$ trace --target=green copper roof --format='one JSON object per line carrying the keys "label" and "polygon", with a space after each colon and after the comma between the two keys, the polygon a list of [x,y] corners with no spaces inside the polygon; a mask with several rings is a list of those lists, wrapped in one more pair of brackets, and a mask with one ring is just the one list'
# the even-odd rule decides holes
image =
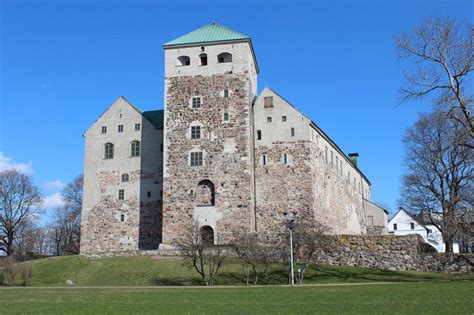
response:
{"label": "green copper roof", "polygon": [[168,46],[181,45],[203,43],[212,42],[229,41],[251,39],[245,35],[225,27],[216,23],[213,23],[208,25],[204,26],[184,35],[177,38],[164,44],[163,46]]}
{"label": "green copper roof", "polygon": [[164,110],[153,110],[151,111],[146,111],[142,113],[143,116],[151,123],[152,123],[155,128],[159,129],[163,129],[164,125]]}

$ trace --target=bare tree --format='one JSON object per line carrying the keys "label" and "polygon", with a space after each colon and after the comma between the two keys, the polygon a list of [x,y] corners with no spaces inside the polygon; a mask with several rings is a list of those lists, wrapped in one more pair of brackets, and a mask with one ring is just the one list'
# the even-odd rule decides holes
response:
{"label": "bare tree", "polygon": [[294,265],[297,269],[296,279],[300,285],[303,283],[306,269],[313,263],[315,254],[319,251],[326,251],[330,250],[334,243],[334,237],[327,234],[328,229],[320,223],[310,218],[302,218],[297,220],[293,232]]}
{"label": "bare tree", "polygon": [[466,220],[472,218],[474,191],[473,181],[474,177],[474,151],[468,147],[459,143],[473,143],[466,129],[453,122],[446,117],[446,113],[439,111],[427,114],[422,114],[414,126],[407,130],[403,141],[406,149],[405,161],[407,170],[403,180],[402,201],[410,210],[428,217],[432,224],[436,226],[442,233],[447,252],[452,252],[452,246],[453,240],[463,227]]}
{"label": "bare tree", "polygon": [[54,245],[53,250],[54,254],[60,256],[65,255],[78,254],[80,250],[80,223],[83,195],[83,176],[79,175],[68,184],[66,186],[61,193],[64,201],[64,206],[55,209],[54,215],[52,223],[49,227],[50,231],[51,240]]}
{"label": "bare tree", "polygon": [[[232,246],[242,266],[247,286],[249,285],[250,273],[250,269],[251,265],[256,263],[254,260],[253,254],[257,246],[257,235],[254,233],[247,233],[244,231],[236,230],[232,232],[233,237]],[[255,273],[255,267],[253,267],[254,271]]]}
{"label": "bare tree", "polygon": [[[471,139],[474,139],[474,118],[471,113],[474,101],[470,77],[474,68],[474,29],[471,23],[462,23],[449,19],[434,18],[426,20],[410,34],[404,33],[395,37],[398,54],[400,59],[409,59],[413,61],[410,67],[410,71],[405,74],[408,85],[401,89],[403,100],[418,99],[429,95],[434,96],[438,105],[447,106],[446,112],[453,122],[459,123],[468,130]],[[472,142],[467,142],[462,144],[472,147]]]}
{"label": "bare tree", "polygon": [[39,190],[33,183],[31,177],[16,170],[5,170],[0,173],[0,249],[6,252],[9,256],[14,254],[14,244],[18,229],[29,220],[30,220],[40,213],[40,207],[42,200],[41,194]]}
{"label": "bare tree", "polygon": [[201,276],[203,285],[208,286],[214,285],[216,277],[220,269],[224,262],[226,256],[224,254],[222,246],[218,245],[208,244],[201,239],[200,231],[197,222],[195,222],[184,232],[182,236],[175,244],[183,257],[185,266],[189,268],[194,268],[199,275]]}

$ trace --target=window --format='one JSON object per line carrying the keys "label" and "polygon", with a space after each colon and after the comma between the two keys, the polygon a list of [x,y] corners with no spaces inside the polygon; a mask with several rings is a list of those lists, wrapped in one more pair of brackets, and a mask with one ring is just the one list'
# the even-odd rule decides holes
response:
{"label": "window", "polygon": [[397,225],[395,222],[393,225],[393,230],[397,230]]}
{"label": "window", "polygon": [[412,230],[414,230],[415,226],[415,224],[413,223],[410,224]]}
{"label": "window", "polygon": [[295,135],[295,128],[291,128],[291,136],[294,137]]}
{"label": "window", "polygon": [[141,126],[140,125],[138,122],[136,125],[135,123],[135,131],[139,131]]}
{"label": "window", "polygon": [[347,175],[347,183],[350,184],[350,173],[348,170]]}
{"label": "window", "polygon": [[124,222],[125,220],[125,215],[123,214],[121,214],[120,219],[121,222]]}
{"label": "window", "polygon": [[123,132],[123,125],[118,125],[118,132]]}
{"label": "window", "polygon": [[267,123],[271,123],[272,121],[272,117],[267,117]]}
{"label": "window", "polygon": [[228,112],[224,112],[223,115],[223,120],[225,121],[229,121],[229,113]]}
{"label": "window", "polygon": [[191,139],[200,139],[201,137],[201,127],[199,126],[192,126],[191,129]]}
{"label": "window", "polygon": [[225,63],[232,62],[232,54],[225,52],[223,52],[217,56],[218,62],[219,63]]}
{"label": "window", "polygon": [[215,204],[215,187],[213,183],[209,180],[203,180],[199,182],[195,197],[197,206],[214,206]]}
{"label": "window", "polygon": [[151,191],[148,191],[147,193],[147,197],[150,198],[151,196]]}
{"label": "window", "polygon": [[329,164],[328,149],[329,148],[325,147],[325,158],[326,164]]}
{"label": "window", "polygon": [[288,164],[288,158],[286,152],[283,157],[283,160],[284,164]]}
{"label": "window", "polygon": [[193,97],[192,100],[192,108],[201,108],[201,98],[199,97]]}
{"label": "window", "polygon": [[102,126],[101,129],[101,133],[103,134],[107,133],[107,127],[106,126]]}
{"label": "window", "polygon": [[124,189],[119,189],[119,193],[118,198],[120,200],[124,200]]}
{"label": "window", "polygon": [[261,130],[257,130],[257,140],[261,140],[262,138],[262,134]]}
{"label": "window", "polygon": [[287,116],[282,116],[282,122],[286,122],[287,120]]}
{"label": "window", "polygon": [[190,165],[193,166],[202,166],[203,164],[203,153],[201,152],[191,152],[190,159]]}
{"label": "window", "polygon": [[334,163],[333,164],[334,160],[333,157],[334,159],[333,153],[331,150],[331,158],[330,163],[331,161],[331,166],[333,169]]}
{"label": "window", "polygon": [[224,97],[228,98],[229,97],[229,93],[228,89],[225,89],[224,92]]}
{"label": "window", "polygon": [[264,97],[264,108],[272,108],[273,106],[273,97],[271,96],[267,96],[269,97]]}
{"label": "window", "polygon": [[367,225],[370,226],[374,226],[374,221],[373,223],[374,219],[373,216],[367,216]]}
{"label": "window", "polygon": [[131,155],[132,157],[136,157],[140,156],[140,142],[138,141],[133,141],[131,144]]}
{"label": "window", "polygon": [[265,166],[267,162],[267,158],[266,155],[262,155],[262,165],[264,165]]}
{"label": "window", "polygon": [[189,66],[190,64],[190,58],[187,56],[181,56],[177,58],[176,66]]}
{"label": "window", "polygon": [[129,180],[129,174],[125,173],[123,175],[122,173],[121,180],[123,182],[128,182]]}
{"label": "window", "polygon": [[340,162],[340,174],[343,175],[343,170],[342,163],[342,159]]}
{"label": "window", "polygon": [[111,143],[106,143],[104,146],[104,159],[113,159],[114,155],[114,145]]}
{"label": "window", "polygon": [[201,62],[201,66],[207,66],[208,62],[207,61],[207,54],[203,53],[199,55],[200,60]]}
{"label": "window", "polygon": [[335,166],[336,172],[338,172],[338,168],[339,162],[338,156],[336,156],[336,161]]}

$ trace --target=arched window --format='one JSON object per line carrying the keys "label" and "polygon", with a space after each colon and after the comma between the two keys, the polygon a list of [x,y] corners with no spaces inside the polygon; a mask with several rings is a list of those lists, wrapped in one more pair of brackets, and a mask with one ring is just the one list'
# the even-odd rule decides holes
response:
{"label": "arched window", "polygon": [[121,180],[123,182],[128,182],[129,180],[129,174],[125,173],[123,175],[122,173]]}
{"label": "arched window", "polygon": [[197,206],[214,206],[215,204],[215,188],[213,183],[209,180],[203,180],[198,184],[198,188],[196,192],[196,196]]}
{"label": "arched window", "polygon": [[114,155],[114,145],[111,143],[106,143],[104,146],[104,159],[113,159]]}
{"label": "arched window", "polygon": [[176,66],[189,66],[190,64],[190,58],[187,56],[181,56],[177,58]]}
{"label": "arched window", "polygon": [[223,52],[217,56],[218,62],[219,63],[227,63],[232,62],[232,54],[225,52]]}
{"label": "arched window", "polygon": [[212,227],[206,225],[206,226],[201,227],[200,230],[201,243],[204,245],[214,245],[214,232],[212,228]]}
{"label": "arched window", "polygon": [[207,60],[208,62],[207,58],[207,54],[203,53],[199,55],[200,60],[201,62],[201,66],[206,66],[208,64]]}
{"label": "arched window", "polygon": [[131,144],[131,155],[132,157],[136,157],[140,156],[140,142],[138,141],[133,141]]}

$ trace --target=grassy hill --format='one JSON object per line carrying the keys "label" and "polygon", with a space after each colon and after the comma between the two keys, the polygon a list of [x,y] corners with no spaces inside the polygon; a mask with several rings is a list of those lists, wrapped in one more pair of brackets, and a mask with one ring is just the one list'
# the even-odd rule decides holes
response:
{"label": "grassy hill", "polygon": [[[195,271],[182,265],[180,258],[123,257],[93,260],[80,258],[76,256],[69,256],[44,259],[28,262],[33,271],[32,286],[48,287],[55,286],[65,286],[66,279],[72,280],[75,286],[146,286],[169,285],[200,285],[200,279]],[[455,275],[432,273],[399,272],[383,271],[364,268],[341,266],[318,266],[307,270],[304,284],[325,283],[387,282],[398,282],[474,280],[474,275]],[[227,260],[217,278],[217,285],[244,285],[241,265],[235,260]],[[288,266],[276,264],[271,266],[267,281],[259,281],[259,284],[286,284]]]}

